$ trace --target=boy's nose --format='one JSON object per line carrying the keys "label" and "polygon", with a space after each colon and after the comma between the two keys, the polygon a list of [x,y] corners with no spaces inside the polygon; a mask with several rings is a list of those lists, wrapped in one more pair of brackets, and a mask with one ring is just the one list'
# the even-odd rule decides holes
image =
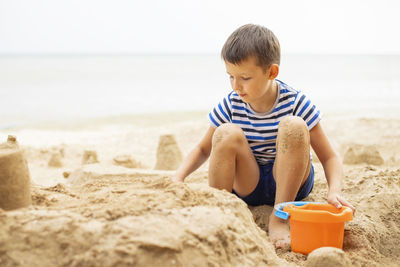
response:
{"label": "boy's nose", "polygon": [[237,80],[233,80],[232,83],[232,89],[235,91],[237,91],[241,89],[241,85],[240,84]]}

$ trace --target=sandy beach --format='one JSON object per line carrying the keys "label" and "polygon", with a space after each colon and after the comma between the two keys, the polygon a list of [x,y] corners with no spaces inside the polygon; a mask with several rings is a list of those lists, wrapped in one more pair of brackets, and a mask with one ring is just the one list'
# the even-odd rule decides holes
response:
{"label": "sandy beach", "polygon": [[[180,159],[190,151],[208,127],[207,112],[188,112],[183,114],[173,113],[113,117],[66,123],[45,123],[33,127],[15,128],[0,131],[0,143],[5,142],[10,134],[16,137],[28,163],[30,175],[32,204],[28,207],[10,211],[0,210],[0,266],[303,266],[310,264],[304,255],[286,251],[275,250],[267,235],[268,217],[272,208],[268,206],[250,207],[230,193],[210,188],[207,182],[207,163],[186,179],[185,183],[173,183],[171,177],[174,172],[163,167],[179,164]],[[398,266],[400,257],[400,119],[390,119],[357,117],[349,118],[327,114],[321,122],[331,142],[344,161],[344,179],[343,194],[357,209],[353,220],[346,224],[343,247],[345,261],[338,258],[339,264],[355,266]],[[316,174],[314,189],[306,200],[326,202],[327,185],[322,167],[314,155],[314,163]],[[169,136],[168,142],[160,143],[160,136]],[[156,153],[168,154],[164,158]],[[330,266],[327,259],[324,266]]]}

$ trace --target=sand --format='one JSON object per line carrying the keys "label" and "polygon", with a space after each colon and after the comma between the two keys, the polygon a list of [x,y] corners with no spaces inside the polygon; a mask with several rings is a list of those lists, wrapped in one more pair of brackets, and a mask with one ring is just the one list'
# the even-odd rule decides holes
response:
{"label": "sand", "polygon": [[329,267],[350,267],[351,263],[348,257],[344,251],[338,248],[332,247],[323,247],[316,249],[313,251],[307,256],[306,267],[316,267],[320,266]]}
{"label": "sand", "polygon": [[[170,153],[176,153],[175,161],[179,161],[179,153],[186,155],[207,129],[206,113],[195,113],[136,116],[95,120],[72,124],[44,125],[29,129],[15,129],[0,132],[0,142],[5,142],[9,133],[16,136],[28,162],[31,181],[32,206],[9,211],[0,209],[0,266],[262,266],[320,266],[314,262],[321,262],[326,266],[335,261],[346,267],[350,261],[351,266],[397,266],[400,261],[400,167],[400,119],[351,118],[347,119],[326,115],[322,123],[333,145],[343,158],[348,151],[353,150],[345,157],[354,159],[344,165],[345,177],[343,194],[357,209],[354,219],[345,226],[343,253],[335,251],[323,251],[307,259],[306,255],[274,249],[267,235],[268,216],[271,210],[270,206],[250,207],[230,193],[207,187],[207,163],[186,179],[186,183],[174,183],[171,179],[174,170],[154,170],[158,160],[163,158],[160,137],[169,136],[175,141]],[[321,165],[314,155],[316,177],[313,191],[306,201],[326,201],[327,186]],[[49,166],[49,161],[55,153],[62,165]],[[383,162],[376,160],[378,153]]]}
{"label": "sand", "polygon": [[30,177],[27,162],[25,158],[23,150],[21,150],[15,137],[13,136],[8,136],[7,142],[0,144],[0,209],[7,210],[12,210],[29,206],[31,202]]}
{"label": "sand", "polygon": [[175,139],[175,136],[171,134],[165,134],[160,137],[157,150],[157,158],[155,168],[157,170],[176,170],[180,165],[182,161],[182,154],[180,149]]}

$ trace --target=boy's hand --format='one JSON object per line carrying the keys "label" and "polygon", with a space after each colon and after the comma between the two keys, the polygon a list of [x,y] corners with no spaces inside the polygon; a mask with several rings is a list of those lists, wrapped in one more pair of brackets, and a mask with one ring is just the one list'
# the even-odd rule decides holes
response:
{"label": "boy's hand", "polygon": [[344,197],[340,196],[340,194],[335,192],[329,192],[328,195],[328,199],[327,197],[328,203],[329,203],[333,205],[338,208],[341,208],[342,206],[346,206],[350,208],[353,212],[354,214],[355,210],[355,207],[350,204]]}

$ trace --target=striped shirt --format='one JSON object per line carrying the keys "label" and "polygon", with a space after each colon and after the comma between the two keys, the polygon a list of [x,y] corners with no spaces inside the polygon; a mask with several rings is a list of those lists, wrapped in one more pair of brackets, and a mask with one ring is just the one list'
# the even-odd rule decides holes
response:
{"label": "striped shirt", "polygon": [[275,104],[268,113],[258,113],[252,110],[249,104],[243,102],[235,92],[230,92],[209,114],[209,121],[211,126],[215,128],[224,123],[233,123],[241,127],[244,132],[250,146],[257,161],[260,165],[264,165],[268,163],[274,162],[276,155],[276,141],[279,123],[285,116],[299,116],[305,121],[310,131],[321,119],[321,114],[319,110],[305,94],[292,88],[286,84],[279,80],[275,80],[278,86],[278,95]]}

